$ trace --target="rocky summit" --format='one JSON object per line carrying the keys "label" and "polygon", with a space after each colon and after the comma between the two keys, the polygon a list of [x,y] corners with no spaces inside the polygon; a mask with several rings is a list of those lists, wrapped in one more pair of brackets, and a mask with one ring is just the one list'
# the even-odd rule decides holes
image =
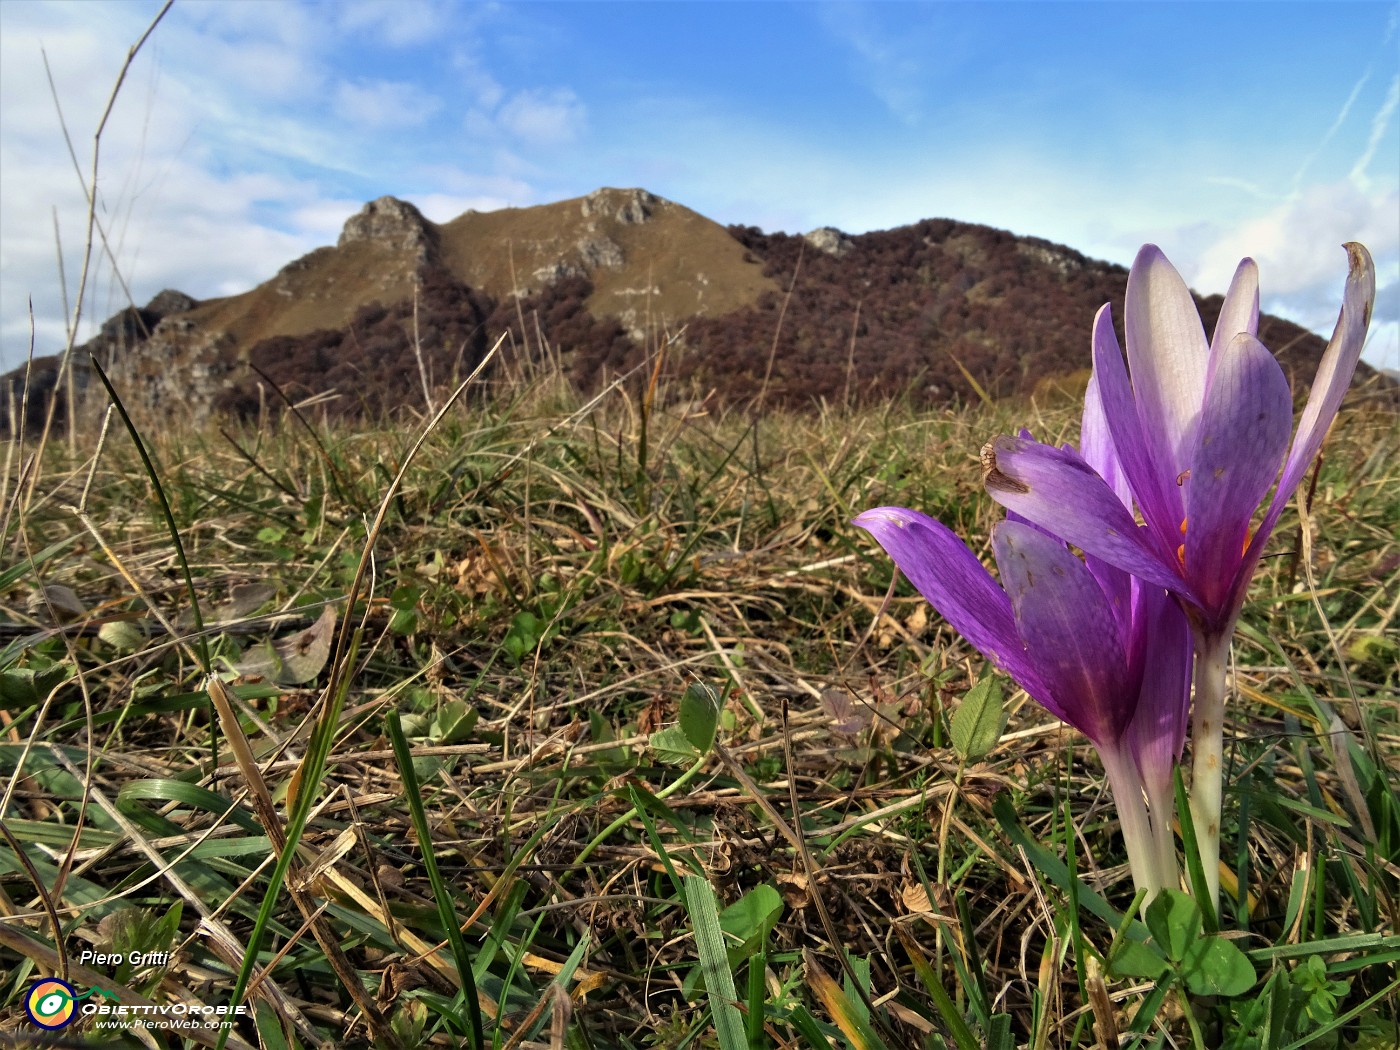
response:
{"label": "rocky summit", "polygon": [[[348,218],[336,244],[311,251],[245,294],[200,302],[170,289],[113,317],[75,357],[74,391],[91,391],[85,363],[93,356],[103,364],[129,406],[170,416],[265,411],[268,406],[313,397],[331,414],[381,413],[422,401],[424,384],[442,386],[467,373],[499,338],[506,339],[502,367],[528,368],[547,359],[585,389],[642,369],[664,343],[666,373],[699,395],[742,404],[765,388],[765,404],[794,406],[901,395],[932,403],[1031,393],[1048,383],[1083,381],[1091,319],[1104,302],[1122,303],[1127,272],[1061,245],[949,219],[929,219],[894,229],[854,235],[826,226],[799,236],[721,224],[643,189],[602,188],[582,197],[531,207],[467,212],[443,224],[432,223],[411,203],[385,195]],[[1325,341],[1287,322],[1265,316],[1259,333],[1300,385],[1310,379]],[[38,418],[55,384],[58,357],[38,359],[30,379],[30,419]],[[1208,328],[1220,306],[1214,296],[1200,301]],[[0,380],[12,391],[24,380],[21,369]],[[9,428],[7,395],[0,397],[0,422]]]}

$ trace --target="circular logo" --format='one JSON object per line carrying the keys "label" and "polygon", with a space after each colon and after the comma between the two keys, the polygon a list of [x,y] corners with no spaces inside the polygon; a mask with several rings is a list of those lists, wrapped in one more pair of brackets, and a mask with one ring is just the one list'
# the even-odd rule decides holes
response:
{"label": "circular logo", "polygon": [[38,981],[31,985],[25,1000],[25,1008],[31,1022],[41,1028],[48,1030],[62,1029],[72,1022],[76,1012],[75,1007],[76,992],[72,986],[62,980],[51,978]]}

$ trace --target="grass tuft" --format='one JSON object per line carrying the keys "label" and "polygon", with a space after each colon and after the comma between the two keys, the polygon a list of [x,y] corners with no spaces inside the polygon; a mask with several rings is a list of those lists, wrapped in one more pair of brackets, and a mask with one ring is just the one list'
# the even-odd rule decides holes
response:
{"label": "grass tuft", "polygon": [[[1269,1046],[1393,1046],[1400,919],[1400,808],[1397,804],[1400,430],[1393,412],[1358,404],[1338,422],[1304,514],[1289,512],[1255,582],[1234,649],[1237,690],[1230,707],[1222,908],[1206,948],[1177,953],[1141,921],[1094,751],[1003,680],[1006,714],[961,705],[984,675],[982,659],[937,618],[848,519],[872,505],[908,505],[942,518],[983,555],[996,510],[982,494],[976,450],[1029,419],[1044,440],[1076,440],[1075,408],[1067,403],[919,412],[905,404],[750,417],[681,398],[654,382],[639,405],[614,388],[587,399],[544,374],[495,399],[459,405],[433,390],[439,417],[410,453],[402,423],[216,430],[147,428],[135,445],[79,433],[34,459],[10,449],[0,606],[0,1032],[30,1034],[22,1003],[31,981],[62,970],[126,1000],[250,1006],[227,1045],[566,1047],[1086,1046],[1115,1032],[1123,1045]],[[82,952],[149,942],[168,962],[119,972],[76,964]],[[89,1017],[73,1030],[96,1045],[141,1045],[137,1033],[96,1033]],[[1250,978],[1246,995],[1204,997],[1192,991]]]}

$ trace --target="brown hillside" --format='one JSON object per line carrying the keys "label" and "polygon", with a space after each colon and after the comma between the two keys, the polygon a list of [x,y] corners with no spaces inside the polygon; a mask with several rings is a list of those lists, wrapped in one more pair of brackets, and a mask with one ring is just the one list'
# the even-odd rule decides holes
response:
{"label": "brown hillside", "polygon": [[[789,301],[770,293],[753,306],[723,316],[695,319],[686,330],[687,350],[679,369],[728,401],[753,399],[768,369],[769,349],[777,335],[767,402],[801,406],[817,399],[882,398],[907,392],[920,402],[968,401],[979,396],[978,386],[995,397],[1032,393],[1058,377],[1073,376],[1089,368],[1091,320],[1103,303],[1113,303],[1120,339],[1127,269],[1085,257],[1070,248],[984,226],[932,218],[899,228],[825,240],[734,226],[730,232],[763,262],[765,273],[793,289]],[[1290,322],[1262,314],[1258,336],[1277,353],[1297,393],[1307,390],[1326,341]],[[1208,333],[1213,327],[1221,299],[1197,297]]]}
{"label": "brown hillside", "polygon": [[564,276],[587,276],[593,286],[585,305],[596,317],[615,317],[640,337],[649,317],[659,326],[694,316],[719,316],[755,304],[762,294],[778,287],[725,228],[691,210],[640,189],[603,189],[583,197],[545,205],[485,212],[470,211],[440,227],[442,262],[461,281],[499,300],[534,292]]}
{"label": "brown hillside", "polygon": [[338,329],[348,325],[360,307],[370,302],[393,303],[411,298],[419,269],[435,254],[436,229],[410,204],[391,198],[383,198],[370,204],[348,222],[337,246],[319,248],[287,265],[272,279],[241,295],[206,301],[186,315],[201,330],[225,332],[242,353],[263,339],[284,336],[298,336],[322,329]]}
{"label": "brown hillside", "polygon": [[[372,201],[347,222],[336,246],[316,249],[246,294],[198,303],[172,291],[113,317],[75,359],[82,370],[90,353],[103,362],[129,405],[198,417],[214,405],[240,414],[275,401],[264,377],[295,398],[333,393],[335,413],[378,413],[423,400],[423,389],[465,374],[501,335],[509,336],[500,366],[513,368],[542,353],[540,335],[577,385],[587,389],[638,368],[662,331],[685,335],[665,361],[676,380],[728,403],[751,403],[767,382],[764,404],[794,406],[904,396],[933,404],[1072,386],[1088,366],[1090,320],[1105,301],[1122,306],[1127,271],[1040,239],[942,218],[854,236],[826,227],[801,236],[737,226],[728,229],[643,189],[605,189],[554,204],[464,214],[439,227],[393,196]],[[1258,334],[1280,357],[1298,394],[1306,390],[1326,342],[1293,324],[1264,315]],[[30,388],[42,399],[54,385],[55,360],[40,359]],[[1220,306],[1214,297],[1200,301],[1208,330]]]}
{"label": "brown hillside", "polygon": [[723,227],[689,209],[639,189],[602,189],[583,197],[545,205],[466,213],[440,226],[427,221],[410,203],[381,197],[350,221],[337,246],[318,249],[286,266],[275,278],[244,294],[202,303],[187,318],[201,329],[223,331],[244,351],[264,339],[346,327],[361,306],[377,301],[387,306],[410,298],[423,265],[436,262],[460,282],[499,301],[539,292],[544,286],[565,277],[587,276],[593,287],[585,305],[596,317],[615,317],[640,337],[650,316],[659,326],[694,316],[716,316],[755,304],[763,293],[777,288],[756,260]]}

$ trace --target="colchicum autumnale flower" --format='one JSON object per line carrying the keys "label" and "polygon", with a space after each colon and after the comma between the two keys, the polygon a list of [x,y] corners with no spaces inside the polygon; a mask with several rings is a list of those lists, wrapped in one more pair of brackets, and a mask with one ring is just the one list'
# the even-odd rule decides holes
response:
{"label": "colchicum autumnale flower", "polygon": [[[1071,451],[1005,435],[985,449],[987,489],[1008,510],[1104,561],[1175,594],[1191,623],[1196,649],[1191,805],[1211,897],[1218,896],[1223,720],[1229,645],[1244,597],[1269,535],[1322,444],[1352,378],[1368,327],[1375,293],[1374,265],[1362,244],[1349,243],[1349,271],[1338,323],[1321,362],[1291,448],[1292,400],[1287,380],[1274,357],[1257,338],[1259,296],[1256,265],[1246,258],[1234,275],[1209,345],[1188,288],[1158,248],[1144,245],[1131,268],[1125,301],[1126,368],[1107,306],[1098,312],[1093,333],[1094,382],[1122,476],[1146,524],[1137,526],[1129,501],[1084,458]],[[1256,525],[1253,518],[1271,487],[1275,492]]]}
{"label": "colchicum autumnale flower", "polygon": [[[853,522],[870,532],[924,597],[969,642],[1019,683],[1036,702],[1081,732],[1097,747],[1109,778],[1136,886],[1151,895],[1178,882],[1171,826],[1173,807],[1171,771],[1185,739],[1192,643],[1185,618],[1163,588],[1142,583],[1099,559],[1080,560],[1058,539],[1013,516],[994,528],[993,545],[1004,591],[966,545],[947,526],[915,510],[883,506],[860,514]],[[1093,390],[1085,412],[1085,453],[1112,477],[1117,466]]]}

